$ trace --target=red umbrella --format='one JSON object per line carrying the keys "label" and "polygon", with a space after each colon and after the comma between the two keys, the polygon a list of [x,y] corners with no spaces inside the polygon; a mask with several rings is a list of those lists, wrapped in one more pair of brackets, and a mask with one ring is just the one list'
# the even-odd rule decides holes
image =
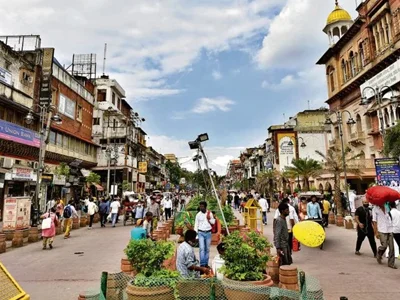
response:
{"label": "red umbrella", "polygon": [[378,205],[382,205],[387,202],[395,202],[395,201],[400,199],[400,193],[393,189],[389,187],[383,186],[375,186],[368,189],[366,194],[366,198],[371,204]]}

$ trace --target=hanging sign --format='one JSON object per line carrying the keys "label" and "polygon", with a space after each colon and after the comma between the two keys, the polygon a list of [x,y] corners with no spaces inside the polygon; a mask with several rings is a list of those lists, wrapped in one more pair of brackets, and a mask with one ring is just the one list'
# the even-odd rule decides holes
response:
{"label": "hanging sign", "polygon": [[44,48],[43,50],[42,65],[42,75],[40,89],[39,101],[40,105],[45,106],[49,106],[51,102],[51,93],[52,95],[51,83],[53,63],[54,55],[54,48]]}

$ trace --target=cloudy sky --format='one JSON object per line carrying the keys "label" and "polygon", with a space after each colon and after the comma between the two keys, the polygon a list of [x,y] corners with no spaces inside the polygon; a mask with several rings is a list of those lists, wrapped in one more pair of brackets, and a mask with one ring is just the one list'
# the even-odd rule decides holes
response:
{"label": "cloudy sky", "polygon": [[[262,144],[267,137],[267,129],[270,125],[280,123],[301,110],[321,107],[326,99],[326,90],[324,68],[314,64],[328,47],[328,39],[322,31],[328,15],[334,8],[334,0],[137,0],[133,1],[113,0],[60,1],[40,0],[0,0],[0,35],[25,34],[40,34],[43,47],[54,47],[57,59],[67,66],[71,64],[72,54],[97,53],[98,75],[101,75],[104,43],[108,43],[106,73],[118,80],[127,92],[127,98],[133,108],[146,118],[143,128],[149,135],[149,143],[159,152],[176,154],[185,168],[193,169],[187,143],[200,133],[207,132],[211,139],[205,146],[213,169],[224,174],[228,160],[238,156],[243,148]],[[355,0],[340,0],[340,5],[356,17]]]}

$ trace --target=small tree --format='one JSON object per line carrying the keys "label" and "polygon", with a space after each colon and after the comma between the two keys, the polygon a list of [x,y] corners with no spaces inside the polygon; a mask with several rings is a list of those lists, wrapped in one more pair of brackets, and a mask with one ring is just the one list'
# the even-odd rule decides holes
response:
{"label": "small tree", "polygon": [[289,176],[293,178],[298,177],[302,177],[304,182],[304,188],[306,191],[310,191],[310,187],[309,178],[314,177],[319,174],[319,173],[322,168],[321,164],[317,161],[313,159],[306,158],[304,159],[300,158],[298,159],[293,159],[292,162],[293,166],[289,166],[285,167],[285,170]]}
{"label": "small tree", "polygon": [[386,131],[386,133],[384,141],[384,154],[387,156],[397,157],[396,158],[400,157],[400,122],[398,122],[397,125],[390,129]]}
{"label": "small tree", "polygon": [[60,165],[55,168],[55,175],[60,176],[69,176],[70,174],[70,168],[67,164],[62,162]]}
{"label": "small tree", "polygon": [[[319,151],[315,152],[322,157],[325,161],[323,170],[320,172],[324,173],[334,175],[334,191],[335,189],[334,198],[334,202],[337,209],[337,215],[342,215],[343,213],[341,198],[340,176],[344,171],[342,160],[342,155],[341,150],[337,147],[333,147],[327,151],[326,155]],[[346,168],[347,172],[352,173],[356,175],[361,175],[361,172],[359,168],[349,165],[349,163],[357,161],[361,154],[353,155],[351,153],[351,149],[347,147],[344,152],[345,156]]]}
{"label": "small tree", "polygon": [[90,172],[88,176],[86,178],[86,182],[93,184],[99,184],[101,181],[101,176],[93,172]]}
{"label": "small tree", "polygon": [[123,191],[127,191],[131,189],[131,184],[126,180],[124,180],[122,184],[122,189]]}
{"label": "small tree", "polygon": [[273,195],[274,181],[276,176],[276,172],[273,170],[267,170],[269,171],[262,172],[257,174],[256,183],[256,189],[260,192],[264,194],[269,194],[270,199],[274,198],[273,197]]}

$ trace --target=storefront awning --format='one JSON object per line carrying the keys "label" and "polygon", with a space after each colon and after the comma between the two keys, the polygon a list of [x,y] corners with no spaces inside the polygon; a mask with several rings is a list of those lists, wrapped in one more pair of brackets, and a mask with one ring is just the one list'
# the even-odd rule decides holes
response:
{"label": "storefront awning", "polygon": [[97,184],[92,184],[96,187],[97,191],[104,191],[104,189],[101,185]]}

